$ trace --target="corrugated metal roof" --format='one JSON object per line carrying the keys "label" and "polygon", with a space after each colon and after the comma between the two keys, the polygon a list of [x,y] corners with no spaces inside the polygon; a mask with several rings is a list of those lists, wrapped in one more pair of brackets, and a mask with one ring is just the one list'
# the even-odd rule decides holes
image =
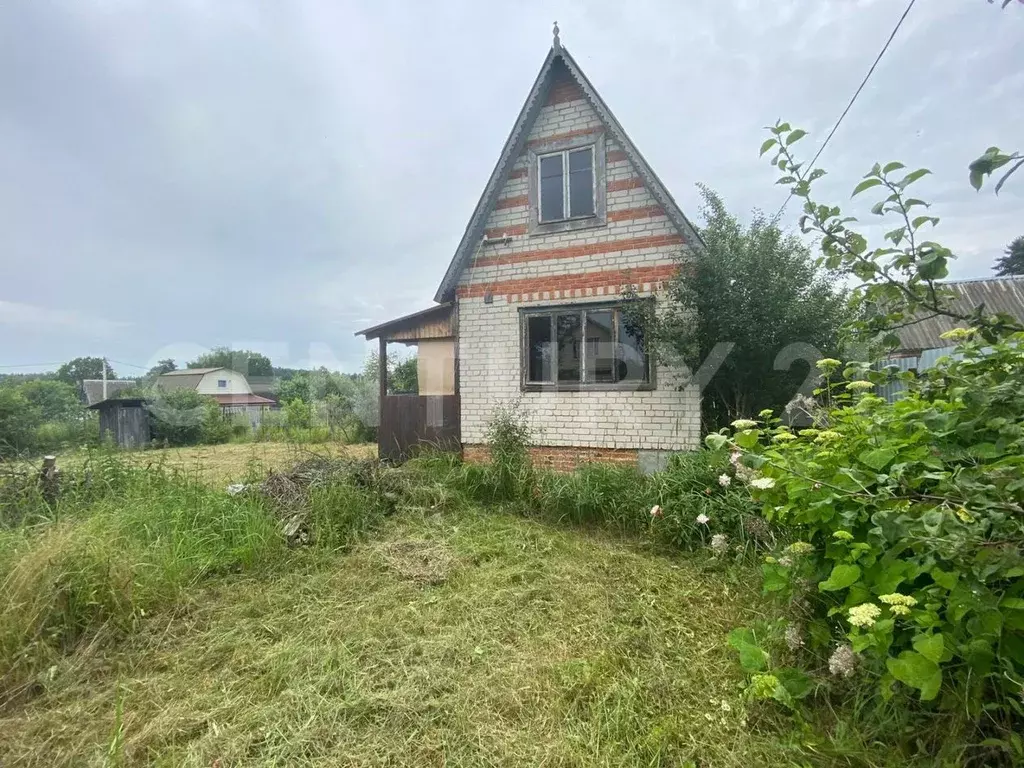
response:
{"label": "corrugated metal roof", "polygon": [[[958,312],[967,314],[983,303],[987,313],[1006,313],[1024,323],[1024,276],[1013,277],[991,278],[945,282],[941,284],[952,290],[954,295],[950,307]],[[944,316],[926,317],[921,321],[897,330],[900,341],[900,351],[914,351],[948,346],[948,341],[941,338],[941,334],[965,324]]]}
{"label": "corrugated metal roof", "polygon": [[277,405],[274,400],[253,394],[214,394],[213,396],[220,405]]}
{"label": "corrugated metal roof", "polygon": [[[93,380],[87,379],[82,381],[82,388],[85,398],[87,407],[103,401],[103,380],[99,379]],[[119,380],[109,379],[106,381],[107,389],[107,398],[111,397],[118,392],[132,386],[136,386],[137,382],[133,380]]]}
{"label": "corrugated metal roof", "polygon": [[190,368],[175,370],[160,375],[162,376],[202,375],[225,369],[222,367],[210,367],[206,368]]}
{"label": "corrugated metal roof", "polygon": [[194,390],[206,374],[221,369],[185,369],[187,370],[159,375],[155,381],[156,387],[165,391],[174,391],[184,389],[189,389]]}

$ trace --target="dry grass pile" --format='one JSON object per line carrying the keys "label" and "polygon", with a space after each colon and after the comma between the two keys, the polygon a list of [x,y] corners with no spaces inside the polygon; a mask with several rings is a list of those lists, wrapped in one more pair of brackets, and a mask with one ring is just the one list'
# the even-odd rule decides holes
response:
{"label": "dry grass pile", "polygon": [[436,585],[445,583],[458,565],[457,559],[448,547],[441,542],[419,539],[407,539],[383,543],[377,547],[377,551],[384,564],[399,576],[417,583],[427,585]]}

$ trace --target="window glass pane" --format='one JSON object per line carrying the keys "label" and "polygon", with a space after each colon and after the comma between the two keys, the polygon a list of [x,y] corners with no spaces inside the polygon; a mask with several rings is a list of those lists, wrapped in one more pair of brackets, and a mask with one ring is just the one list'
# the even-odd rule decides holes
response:
{"label": "window glass pane", "polygon": [[614,315],[613,310],[599,310],[586,312],[586,382],[610,383],[616,381],[615,360],[615,347],[613,343]]}
{"label": "window glass pane", "polygon": [[569,152],[570,186],[570,216],[594,215],[594,199],[592,157],[592,148]]}
{"label": "window glass pane", "polygon": [[646,352],[643,328],[640,324],[627,317],[625,313],[617,311],[618,332],[617,381],[648,381],[648,360]]}
{"label": "window glass pane", "polygon": [[528,368],[528,381],[534,382],[547,381],[552,381],[552,363],[554,356],[554,350],[551,337],[551,315],[529,316],[527,320]]}
{"label": "window glass pane", "polygon": [[560,314],[556,316],[556,328],[558,351],[558,382],[580,382],[582,334],[581,321],[581,315],[578,311],[570,314]]}
{"label": "window glass pane", "polygon": [[565,218],[564,203],[563,157],[559,154],[540,158],[540,202],[539,209],[541,221],[559,220]]}

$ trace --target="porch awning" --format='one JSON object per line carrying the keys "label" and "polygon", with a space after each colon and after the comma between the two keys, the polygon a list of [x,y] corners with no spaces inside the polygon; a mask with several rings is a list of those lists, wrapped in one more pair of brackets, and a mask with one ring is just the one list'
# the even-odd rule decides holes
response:
{"label": "porch awning", "polygon": [[376,338],[389,342],[412,343],[421,340],[454,338],[456,334],[456,315],[454,302],[447,302],[359,331],[355,335],[362,335],[368,340]]}

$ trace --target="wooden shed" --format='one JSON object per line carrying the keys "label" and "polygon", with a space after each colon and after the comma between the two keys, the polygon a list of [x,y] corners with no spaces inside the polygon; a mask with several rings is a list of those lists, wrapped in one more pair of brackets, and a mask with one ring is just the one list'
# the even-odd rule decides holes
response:
{"label": "wooden shed", "polygon": [[381,459],[400,461],[410,457],[420,446],[427,445],[444,450],[461,450],[460,409],[457,375],[456,329],[457,319],[454,302],[449,302],[360,331],[355,335],[363,335],[368,340],[378,338],[380,359],[386,361],[388,342],[416,345],[418,349],[418,394],[388,394],[386,365],[380,365],[380,402],[378,432],[378,453]]}
{"label": "wooden shed", "polygon": [[111,439],[119,448],[130,449],[142,447],[150,442],[151,436],[146,400],[139,398],[103,400],[88,407],[99,412],[100,440]]}

